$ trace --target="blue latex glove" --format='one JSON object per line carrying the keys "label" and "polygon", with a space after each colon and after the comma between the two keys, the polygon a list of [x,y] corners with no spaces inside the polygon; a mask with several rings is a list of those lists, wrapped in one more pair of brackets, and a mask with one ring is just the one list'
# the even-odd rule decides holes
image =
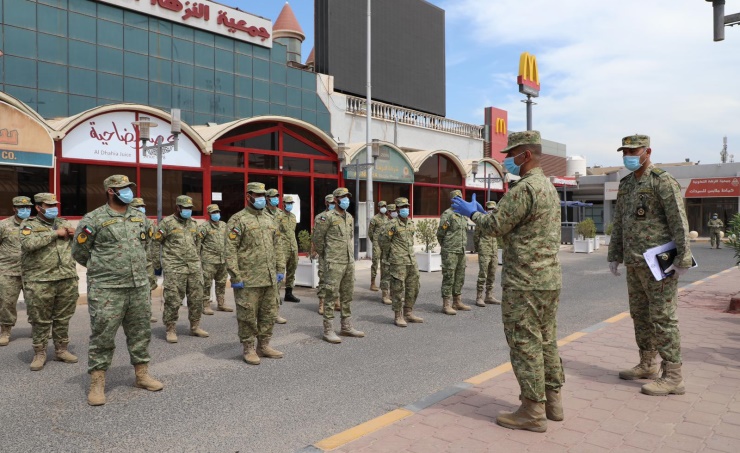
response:
{"label": "blue latex glove", "polygon": [[277,281],[278,283],[282,282],[285,278],[285,274],[283,273],[277,273]]}
{"label": "blue latex glove", "polygon": [[161,268],[159,269],[155,269],[154,271],[154,275],[157,276],[161,276],[162,274],[162,270]]}
{"label": "blue latex glove", "polygon": [[470,202],[466,202],[464,199],[457,197],[452,200],[452,207],[453,211],[459,214],[464,216],[469,217],[475,212],[479,212],[486,215],[485,209],[477,202],[475,193],[473,194]]}
{"label": "blue latex glove", "polygon": [[244,283],[242,282],[238,282],[240,283],[233,283],[232,282],[231,287],[237,289],[243,289],[244,287]]}

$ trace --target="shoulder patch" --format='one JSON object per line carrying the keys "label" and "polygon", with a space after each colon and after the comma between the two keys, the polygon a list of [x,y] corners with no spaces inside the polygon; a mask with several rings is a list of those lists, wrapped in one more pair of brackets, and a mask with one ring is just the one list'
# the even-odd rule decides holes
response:
{"label": "shoulder patch", "polygon": [[83,244],[87,241],[88,237],[88,236],[85,232],[81,232],[77,237],[77,241],[79,244]]}
{"label": "shoulder patch", "polygon": [[657,176],[659,176],[665,173],[666,173],[666,171],[662,169],[655,167],[650,171]]}
{"label": "shoulder patch", "polygon": [[94,232],[93,231],[89,226],[84,226],[83,231],[85,234],[90,235]]}
{"label": "shoulder patch", "polygon": [[320,221],[324,222],[328,219],[324,216],[321,216],[319,219]]}
{"label": "shoulder patch", "polygon": [[22,231],[21,231],[23,235],[30,235],[32,231],[32,228],[29,226],[27,225],[23,227]]}

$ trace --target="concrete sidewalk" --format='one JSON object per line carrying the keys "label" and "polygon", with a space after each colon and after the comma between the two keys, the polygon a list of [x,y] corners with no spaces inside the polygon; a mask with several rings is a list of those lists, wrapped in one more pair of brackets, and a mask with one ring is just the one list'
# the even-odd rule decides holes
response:
{"label": "concrete sidewalk", "polygon": [[566,374],[566,383],[563,389],[565,421],[548,423],[548,431],[543,434],[505,429],[495,424],[495,416],[501,412],[515,410],[519,405],[519,387],[508,363],[416,402],[305,448],[303,452],[321,451],[378,453],[401,452],[430,453],[436,452],[537,451],[599,452],[606,451],[631,452],[651,451],[732,452],[740,451],[740,316],[724,313],[731,297],[740,290],[738,269],[732,268],[680,289],[679,316],[682,337],[683,371],[687,392],[682,396],[652,397],[640,393],[640,386],[648,381],[623,381],[618,378],[618,371],[632,366],[639,361],[631,319],[624,313],[561,340],[561,352]]}

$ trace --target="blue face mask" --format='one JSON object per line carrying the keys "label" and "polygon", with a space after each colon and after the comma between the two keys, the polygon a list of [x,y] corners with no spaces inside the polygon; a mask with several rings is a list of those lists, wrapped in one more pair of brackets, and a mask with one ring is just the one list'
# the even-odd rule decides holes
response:
{"label": "blue face mask", "polygon": [[253,201],[253,205],[255,209],[261,210],[265,208],[266,204],[266,200],[263,196],[258,198],[254,198]]}
{"label": "blue face mask", "polygon": [[217,222],[220,221],[221,215],[220,217],[220,213],[213,213],[215,214],[211,214],[210,217],[213,222]]}
{"label": "blue face mask", "polygon": [[385,207],[381,207],[383,208],[380,208],[379,212],[382,214],[384,214],[388,211],[387,210]]}
{"label": "blue face mask", "polygon": [[278,206],[279,202],[279,198],[277,197],[272,197],[271,196],[270,201],[271,206],[275,207]]}
{"label": "blue face mask", "polygon": [[180,216],[185,219],[189,219],[191,217],[192,213],[192,209],[182,209],[180,213]]}
{"label": "blue face mask", "polygon": [[18,208],[17,216],[21,219],[26,219],[30,217],[31,209],[29,208]]}
{"label": "blue face mask", "polygon": [[330,210],[330,211],[335,209],[335,205],[333,203],[328,205],[328,210]]}
{"label": "blue face mask", "polygon": [[146,208],[143,206],[141,206],[139,207],[134,208],[138,210],[143,214],[146,214]]}
{"label": "blue face mask", "polygon": [[350,201],[347,197],[341,199],[339,205],[341,209],[345,210],[349,207],[350,203]]}
{"label": "blue face mask", "polygon": [[524,153],[520,153],[519,155],[511,157],[504,158],[503,164],[506,170],[510,173],[516,176],[519,176],[521,168],[521,166],[514,163],[516,158]]}
{"label": "blue face mask", "polygon": [[399,213],[400,217],[405,218],[407,218],[409,215],[409,208],[401,208],[399,211]]}
{"label": "blue face mask", "polygon": [[58,215],[59,212],[58,207],[53,207],[51,208],[47,208],[44,213],[44,215],[47,219],[51,220],[55,219]]}
{"label": "blue face mask", "polygon": [[289,204],[285,204],[285,211],[290,212],[291,212],[293,208],[293,204],[291,203],[287,203]]}
{"label": "blue face mask", "polygon": [[623,160],[625,167],[629,170],[634,172],[639,169],[642,165],[640,161],[642,156],[642,154],[638,156],[623,156]]}
{"label": "blue face mask", "polygon": [[134,196],[133,192],[130,187],[127,187],[120,189],[116,196],[120,199],[119,200],[125,204],[130,204],[133,200]]}

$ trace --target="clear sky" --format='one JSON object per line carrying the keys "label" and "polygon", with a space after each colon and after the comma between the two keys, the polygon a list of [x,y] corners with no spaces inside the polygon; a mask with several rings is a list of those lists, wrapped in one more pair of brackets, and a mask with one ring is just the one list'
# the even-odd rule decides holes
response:
{"label": "clear sky", "polygon": [[[704,163],[719,163],[723,135],[728,137],[728,150],[740,163],[740,27],[725,27],[726,41],[712,42],[712,7],[705,0],[621,0],[617,1],[555,0],[430,0],[446,11],[447,118],[482,125],[484,107],[495,106],[509,111],[509,130],[526,129],[525,107],[516,84],[519,54],[525,50],[536,55],[540,72],[541,93],[533,112],[533,124],[546,138],[567,144],[567,154],[585,156],[589,165],[621,165],[621,154],[616,151],[622,136],[640,133],[651,135],[654,162],[700,161]],[[221,2],[275,21],[285,0],[221,0]],[[304,61],[313,46],[313,0],[290,0],[291,5],[307,37],[303,47]],[[727,0],[726,14],[740,13],[740,0]]]}

